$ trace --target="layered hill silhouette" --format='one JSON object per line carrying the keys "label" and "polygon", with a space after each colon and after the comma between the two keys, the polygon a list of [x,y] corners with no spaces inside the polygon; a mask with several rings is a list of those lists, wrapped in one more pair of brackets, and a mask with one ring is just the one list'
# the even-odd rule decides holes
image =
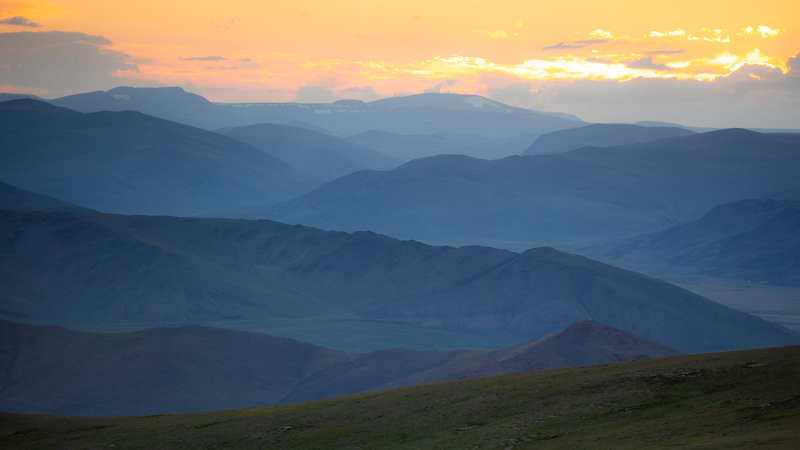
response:
{"label": "layered hill silhouette", "polygon": [[502,350],[416,351],[397,348],[365,353],[348,353],[263,334],[204,327],[157,328],[127,333],[106,334],[78,332],[55,326],[39,326],[0,321],[0,360],[6,362],[0,370],[0,378],[4,383],[0,399],[0,410],[8,412],[78,415],[121,415],[174,413],[217,410],[299,402],[424,383],[527,371],[680,355],[680,351],[592,321],[580,322],[544,337]]}
{"label": "layered hill silhouette", "polygon": [[631,144],[652,140],[696,134],[692,131],[678,127],[651,127],[627,124],[593,124],[577,128],[556,131],[544,134],[537,139],[532,145],[523,151],[521,155],[539,155],[561,153],[585,147],[607,147]]}
{"label": "layered hill silhouette", "polygon": [[680,269],[691,269],[697,273],[710,276],[777,285],[800,286],[800,200],[760,200],[750,199],[718,206],[696,221],[685,222],[662,231],[642,235],[624,241],[611,243],[582,251],[582,253],[654,273]]}
{"label": "layered hill silhouette", "polygon": [[406,135],[373,130],[347,137],[347,140],[369,147],[404,161],[444,154],[459,154],[484,159],[496,159],[518,154],[530,145],[536,138],[537,134],[522,134],[516,137],[498,140],[478,138],[470,141],[454,140],[459,137],[448,133],[428,135]]}
{"label": "layered hill silhouette", "polygon": [[259,124],[227,130],[224,134],[272,154],[299,172],[327,182],[356,171],[369,169],[378,170],[390,170],[402,164],[402,160],[373,149],[315,131],[291,126],[272,124]]}
{"label": "layered hill silhouette", "polygon": [[553,155],[519,156],[492,161],[485,161],[462,156],[445,155],[415,160],[387,172],[358,172],[325,184],[307,194],[280,204],[240,211],[239,217],[263,218],[347,231],[367,229],[397,237],[460,245],[474,243],[514,249],[523,249],[538,245],[551,245],[571,249],[603,241],[630,237],[698,218],[716,205],[745,198],[767,198],[776,192],[800,188],[800,135],[763,134],[739,129],[732,129],[609,148],[586,148]]}
{"label": "layered hill silhouette", "polygon": [[478,96],[454,94],[420,94],[365,103],[357,100],[342,100],[332,103],[305,104],[299,103],[239,103],[233,104],[213,103],[200,96],[186,92],[177,87],[161,88],[143,88],[119,87],[106,92],[100,91],[74,95],[51,100],[53,104],[86,113],[92,112],[133,110],[164,119],[211,130],[265,123],[290,124],[298,122],[328,130],[341,136],[347,136],[373,130],[404,134],[430,134],[441,132],[479,135],[497,139],[514,137],[522,133],[535,133],[575,127],[585,124],[576,117],[567,114],[542,112],[513,107]]}
{"label": "layered hill silhouette", "polygon": [[54,198],[17,188],[6,183],[0,182],[0,210],[37,211],[93,211]]}
{"label": "layered hill silhouette", "polygon": [[287,199],[308,191],[318,185],[318,181],[297,172],[274,156],[229,137],[129,111],[85,114],[33,100],[16,100],[0,103],[0,179],[23,189],[50,196],[84,207],[110,212],[189,215],[206,213]]}
{"label": "layered hill silhouette", "polygon": [[31,322],[61,324],[102,323],[124,327],[160,324],[212,323],[235,328],[252,321],[281,320],[287,330],[304,325],[305,320],[371,321],[370,340],[392,346],[404,346],[404,342],[386,336],[390,327],[409,326],[417,330],[440,330],[485,337],[487,343],[500,333],[521,341],[561,329],[576,321],[591,319],[688,352],[772,346],[798,342],[800,336],[782,327],[729,308],[662,281],[549,248],[531,249],[521,254],[484,247],[436,247],[413,241],[402,241],[369,232],[343,233],[265,221],[110,215],[97,213],[4,211],[0,213],[0,270],[2,317]]}

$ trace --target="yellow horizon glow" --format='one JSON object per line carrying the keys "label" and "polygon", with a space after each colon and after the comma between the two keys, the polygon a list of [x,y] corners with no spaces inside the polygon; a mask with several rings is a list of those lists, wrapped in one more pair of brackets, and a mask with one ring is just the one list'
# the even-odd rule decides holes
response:
{"label": "yellow horizon glow", "polygon": [[[452,92],[485,94],[493,83],[542,82],[557,80],[615,80],[623,82],[636,78],[661,78],[708,81],[727,76],[746,63],[787,70],[787,59],[800,52],[800,7],[793,1],[763,1],[755,8],[748,2],[678,0],[669,2],[619,0],[604,2],[577,0],[545,5],[514,1],[443,1],[303,0],[294,2],[234,1],[223,4],[209,1],[184,2],[68,0],[36,1],[0,2],[0,19],[21,15],[43,26],[32,30],[0,24],[0,32],[61,30],[102,36],[114,42],[106,48],[128,54],[139,71],[118,72],[118,77],[168,85],[192,85],[206,89],[205,95],[215,101],[291,101],[302,86],[319,86],[344,97],[354,89],[370,87],[379,97],[420,92],[446,80],[459,79],[448,87]],[[224,58],[213,62],[196,59],[213,56]]]}

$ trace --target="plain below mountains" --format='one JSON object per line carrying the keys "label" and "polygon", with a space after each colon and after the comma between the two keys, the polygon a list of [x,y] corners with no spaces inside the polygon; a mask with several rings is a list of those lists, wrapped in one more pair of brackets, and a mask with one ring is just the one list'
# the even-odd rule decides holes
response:
{"label": "plain below mountains", "polygon": [[[360,333],[374,348],[409,347],[407,338],[392,331],[402,327],[421,337],[433,332],[457,333],[496,349],[498,336],[507,336],[518,342],[561,329],[576,321],[591,319],[688,352],[696,352],[782,345],[800,342],[800,334],[722,305],[662,281],[549,248],[530,249],[522,254],[485,247],[436,247],[413,241],[402,241],[369,232],[343,233],[266,221],[111,215],[98,213],[1,211],[0,222],[0,315],[6,319],[71,326],[94,322],[125,329],[163,324],[211,324],[235,329],[261,322],[282,323],[282,335],[336,348],[336,329],[351,337]],[[447,341],[429,340],[426,348],[452,348]]]}
{"label": "plain below mountains", "polygon": [[272,155],[229,137],[130,111],[84,114],[38,101],[22,99],[0,103],[0,179],[19,188],[50,196],[84,207],[108,212],[189,215],[200,214],[289,199],[319,186],[320,181],[299,173]]}
{"label": "plain below mountains", "polygon": [[704,275],[771,285],[800,286],[800,200],[763,200],[749,199],[718,206],[696,221],[685,222],[661,231],[582,250],[583,254],[655,275],[672,273],[685,270]]}
{"label": "plain below mountains", "polygon": [[268,335],[204,327],[159,328],[127,333],[103,334],[72,331],[61,327],[26,325],[0,320],[0,380],[4,381],[0,395],[0,410],[7,412],[72,415],[122,415],[196,412],[300,402],[439,381],[593,364],[674,356],[682,352],[592,321],[579,322],[541,338],[498,350],[415,351],[397,348],[364,353],[344,352]]}
{"label": "plain below mountains", "polygon": [[257,124],[223,131],[226,135],[251,145],[273,155],[299,172],[326,181],[332,180],[359,170],[390,170],[402,164],[402,160],[370,148],[319,132],[291,126],[272,124]]}
{"label": "plain below mountains", "polygon": [[769,198],[775,193],[800,187],[800,134],[762,134],[737,128],[608,148],[586,148],[553,155],[519,156],[487,161],[462,156],[446,155],[414,160],[388,172],[358,172],[325,184],[303,196],[275,205],[241,211],[237,217],[271,219],[329,229],[352,231],[367,229],[393,236],[454,245],[479,244],[518,250],[543,245],[573,249],[608,240],[626,238],[696,219],[716,205],[745,198]]}

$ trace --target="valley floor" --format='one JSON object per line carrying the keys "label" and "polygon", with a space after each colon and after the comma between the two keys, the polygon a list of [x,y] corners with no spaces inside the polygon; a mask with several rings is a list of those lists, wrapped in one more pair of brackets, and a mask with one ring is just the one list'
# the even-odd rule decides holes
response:
{"label": "valley floor", "polygon": [[456,448],[504,449],[519,448],[754,448],[800,448],[800,346],[787,347],[684,356],[661,359],[532,372],[432,384],[299,404],[207,413],[129,417],[70,417],[0,414],[0,447],[17,449],[36,448],[154,448],[379,448],[383,449]]}

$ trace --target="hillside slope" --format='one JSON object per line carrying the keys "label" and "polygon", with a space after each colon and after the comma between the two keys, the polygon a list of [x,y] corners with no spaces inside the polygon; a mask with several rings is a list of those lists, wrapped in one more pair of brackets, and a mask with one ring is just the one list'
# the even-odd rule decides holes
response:
{"label": "hillside slope", "polygon": [[657,140],[616,148],[586,148],[556,155],[520,156],[491,161],[479,160],[463,156],[445,155],[415,160],[388,172],[359,172],[330,182],[303,196],[276,205],[240,211],[237,217],[264,218],[325,228],[352,231],[367,229],[393,236],[454,245],[480,244],[517,250],[544,245],[570,249],[663,229],[683,221],[696,219],[716,205],[745,198],[766,198],[776,193],[800,187],[800,135],[768,135],[737,129],[731,129],[688,136]]}
{"label": "hillside slope", "polygon": [[76,449],[117,448],[171,449],[207,447],[244,449],[269,447],[306,449],[359,447],[363,448],[430,449],[497,448],[571,449],[575,448],[628,449],[679,447],[694,448],[796,448],[800,442],[800,391],[795,377],[800,369],[800,347],[790,347],[687,356],[526,373],[448,382],[292,405],[206,413],[142,417],[70,417],[0,414],[0,443],[8,448],[33,449],[69,446]]}
{"label": "hillside slope", "polygon": [[[688,352],[771,346],[797,342],[800,336],[781,327],[720,305],[671,284],[550,248],[536,248],[521,254],[484,247],[435,247],[412,241],[401,241],[369,232],[343,233],[265,221],[137,216],[61,212],[55,213],[1,211],[0,216],[0,278],[5,288],[0,294],[1,313],[9,317],[54,324],[95,323],[147,326],[155,324],[217,323],[225,327],[254,321],[281,320],[289,329],[307,319],[364,320],[372,322],[371,341],[381,341],[386,327],[398,325],[483,336],[487,343],[501,333],[521,342],[561,329],[576,321],[591,319]],[[405,346],[405,342],[384,342],[385,346]]]}
{"label": "hillside slope", "polygon": [[[79,415],[126,415],[207,411],[313,400],[418,383],[468,378],[492,373],[497,374],[617,361],[673,356],[681,353],[676,350],[594,322],[581,322],[548,337],[502,350],[417,351],[393,349],[364,353],[348,353],[263,334],[202,327],[158,328],[129,333],[103,334],[77,332],[58,327],[25,325],[0,321],[0,360],[11,362],[0,371],[5,384],[0,397],[0,411]],[[455,362],[459,371],[451,370]]]}
{"label": "hillside slope", "polygon": [[520,155],[539,155],[561,153],[585,147],[607,147],[625,145],[666,138],[696,134],[684,128],[674,127],[649,127],[626,124],[593,124],[582,127],[556,131],[544,134],[537,139],[532,145],[523,151]]}
{"label": "hillside slope", "polygon": [[16,100],[0,103],[0,179],[20,188],[47,195],[81,206],[106,212],[191,215],[284,200],[311,190],[318,182],[293,170],[274,156],[225,136],[129,111],[84,114],[33,100]]}
{"label": "hillside slope", "polygon": [[290,126],[273,124],[258,124],[226,130],[224,134],[253,146],[269,153],[290,165],[297,171],[325,181],[329,181],[359,170],[388,170],[399,166],[403,161],[391,156],[345,140],[314,131]]}

